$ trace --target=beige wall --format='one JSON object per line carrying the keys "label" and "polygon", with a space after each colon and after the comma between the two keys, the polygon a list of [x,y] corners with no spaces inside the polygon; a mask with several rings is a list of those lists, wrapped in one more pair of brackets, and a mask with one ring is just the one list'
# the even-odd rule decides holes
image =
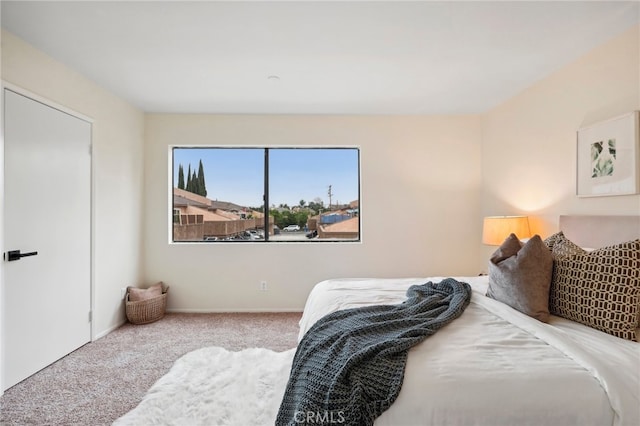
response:
{"label": "beige wall", "polygon": [[[142,279],[142,218],[144,114],[127,103],[98,86],[84,77],[7,32],[2,31],[2,79],[7,82],[89,117],[93,120],[93,204],[94,294],[93,337],[99,337],[121,324],[125,320],[120,288],[136,284]],[[64,191],[62,187],[60,196],[64,198]]]}
{"label": "beige wall", "polygon": [[565,214],[600,214],[623,215],[640,214],[640,195],[586,198],[579,198],[575,195],[576,169],[576,131],[581,127],[640,108],[640,27],[636,26],[533,85],[523,92],[485,114],[482,121],[482,215],[531,214],[532,230],[544,237],[558,230],[558,216]]}
{"label": "beige wall", "polygon": [[[146,116],[145,155],[145,276],[151,281],[162,280],[170,285],[169,309],[204,311],[227,310],[301,310],[312,286],[321,280],[339,277],[383,277],[447,275],[474,275],[478,273],[480,226],[480,120],[478,116],[385,117],[380,116],[271,116],[150,114]],[[239,244],[168,244],[169,220],[169,146],[173,144],[214,145],[353,145],[361,147],[361,182],[362,243],[314,244],[243,243]],[[268,281],[269,291],[259,292],[260,280]]]}
{"label": "beige wall", "polygon": [[[524,213],[532,215],[534,230],[546,235],[556,230],[559,214],[637,214],[640,209],[640,196],[580,198],[575,197],[575,133],[578,128],[640,107],[639,31],[636,27],[540,81],[512,99],[481,116],[268,116],[149,114],[145,118],[141,112],[8,33],[2,33],[2,77],[9,82],[94,118],[94,167],[95,333],[107,332],[123,319],[119,290],[123,285],[163,280],[171,286],[169,308],[187,310],[300,310],[313,284],[326,278],[364,276],[382,277],[477,274],[486,261],[487,248],[479,245],[482,215]],[[362,243],[309,245],[293,244],[169,244],[168,146],[186,143],[196,145],[226,144],[243,145],[355,145],[361,147],[362,173]],[[390,217],[405,222],[399,229],[386,226]],[[257,282],[267,280],[270,290],[260,293]]]}

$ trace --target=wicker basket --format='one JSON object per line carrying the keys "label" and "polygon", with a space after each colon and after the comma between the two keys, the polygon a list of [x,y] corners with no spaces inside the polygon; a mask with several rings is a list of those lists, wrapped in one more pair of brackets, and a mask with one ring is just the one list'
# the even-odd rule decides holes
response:
{"label": "wicker basket", "polygon": [[129,301],[129,292],[127,291],[125,300],[126,316],[129,321],[134,324],[147,324],[158,320],[164,317],[166,308],[167,296],[169,288],[168,286],[163,285],[163,291],[162,295],[153,298],[140,301]]}

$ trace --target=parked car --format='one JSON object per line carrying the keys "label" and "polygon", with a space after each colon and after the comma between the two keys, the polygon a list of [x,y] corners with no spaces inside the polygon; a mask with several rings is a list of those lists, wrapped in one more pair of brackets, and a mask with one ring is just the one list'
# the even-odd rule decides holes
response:
{"label": "parked car", "polygon": [[251,238],[249,239],[256,240],[263,239],[264,237],[260,232],[256,230],[251,229],[244,232]]}
{"label": "parked car", "polygon": [[300,229],[299,225],[289,225],[285,227],[284,226],[283,231],[291,232],[292,231],[300,231]]}
{"label": "parked car", "polygon": [[246,231],[244,231],[244,236],[248,238],[246,239],[253,240],[258,240],[264,238],[264,236],[260,235],[260,233],[254,229],[250,229]]}

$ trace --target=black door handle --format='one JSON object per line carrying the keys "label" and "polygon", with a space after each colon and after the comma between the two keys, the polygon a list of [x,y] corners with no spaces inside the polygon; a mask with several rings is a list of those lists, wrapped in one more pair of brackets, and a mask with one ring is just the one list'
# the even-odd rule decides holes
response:
{"label": "black door handle", "polygon": [[39,253],[37,251],[25,253],[21,253],[21,252],[22,251],[18,250],[7,251],[7,261],[13,261],[18,260],[23,257],[32,256],[36,255]]}

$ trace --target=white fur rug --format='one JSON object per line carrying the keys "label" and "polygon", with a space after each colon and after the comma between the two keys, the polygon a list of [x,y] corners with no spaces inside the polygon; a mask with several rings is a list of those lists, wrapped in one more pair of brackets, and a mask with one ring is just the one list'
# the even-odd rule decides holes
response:
{"label": "white fur rug", "polygon": [[289,376],[295,349],[284,352],[276,352],[261,348],[255,348],[234,352],[218,347],[208,347],[191,352],[178,359],[169,372],[154,384],[137,407],[113,423],[118,426],[129,425],[234,425],[259,425],[274,424]]}

